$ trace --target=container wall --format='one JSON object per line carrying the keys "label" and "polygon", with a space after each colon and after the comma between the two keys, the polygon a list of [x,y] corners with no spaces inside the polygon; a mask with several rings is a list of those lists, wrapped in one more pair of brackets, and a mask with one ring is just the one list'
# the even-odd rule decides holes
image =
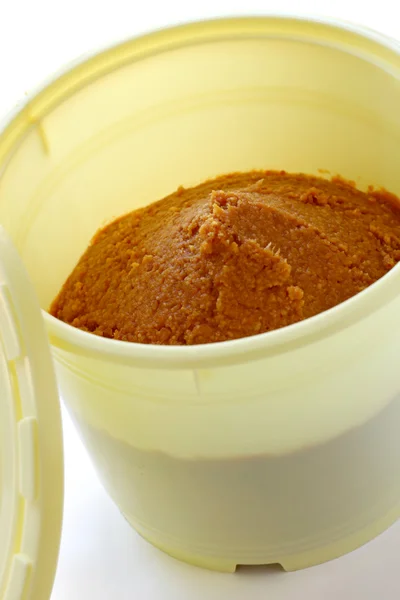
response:
{"label": "container wall", "polygon": [[397,330],[393,327],[400,309],[399,301],[394,301],[368,319],[318,343],[271,358],[228,367],[203,370],[156,370],[112,365],[56,350],[57,370],[62,393],[106,489],[133,526],[150,541],[176,557],[214,569],[232,571],[239,564],[280,563],[287,570],[310,566],[356,548],[393,522],[400,515],[400,439],[399,435],[400,411],[397,359],[400,351]]}

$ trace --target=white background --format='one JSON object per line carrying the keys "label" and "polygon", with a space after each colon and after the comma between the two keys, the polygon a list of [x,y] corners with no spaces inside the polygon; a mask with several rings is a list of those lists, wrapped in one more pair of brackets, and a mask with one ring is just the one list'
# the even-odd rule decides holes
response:
{"label": "white background", "polygon": [[[60,558],[52,600],[362,600],[400,600],[400,522],[371,543],[345,557],[324,565],[296,573],[286,574],[275,569],[249,568],[232,575],[212,573],[182,564],[162,554],[142,540],[130,529],[106,495],[94,473],[87,455],[68,418],[64,414],[64,427],[66,475],[65,516]],[[88,0],[0,0],[0,118],[22,97],[56,69],[77,56],[119,39],[175,23],[214,16],[279,12],[324,15],[358,22],[400,39],[400,6],[396,0],[373,2],[350,0],[304,0],[300,2],[285,0],[181,0],[102,1]]]}

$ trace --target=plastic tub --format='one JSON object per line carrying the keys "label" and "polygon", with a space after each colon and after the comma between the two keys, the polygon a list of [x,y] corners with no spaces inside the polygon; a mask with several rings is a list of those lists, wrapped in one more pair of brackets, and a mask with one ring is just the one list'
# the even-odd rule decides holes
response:
{"label": "plastic tub", "polygon": [[[233,571],[238,564],[280,563],[287,570],[313,565],[354,549],[390,525],[400,514],[400,378],[397,370],[400,347],[400,266],[353,299],[321,315],[279,331],[231,342],[193,347],[153,347],[108,340],[78,331],[44,314],[55,357],[60,389],[106,488],[130,523],[147,539],[170,554],[188,562],[223,571]],[[116,216],[164,196],[181,184],[188,186],[220,173],[257,168],[273,168],[317,174],[320,167],[356,181],[360,187],[375,183],[400,195],[400,48],[395,42],[348,25],[269,17],[197,23],[152,34],[105,51],[60,76],[28,102],[0,137],[0,220],[16,243],[45,311],[97,228]]]}

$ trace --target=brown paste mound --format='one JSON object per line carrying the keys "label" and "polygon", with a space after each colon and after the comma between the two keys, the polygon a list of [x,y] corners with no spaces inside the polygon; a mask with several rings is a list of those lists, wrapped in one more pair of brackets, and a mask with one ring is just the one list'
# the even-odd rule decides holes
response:
{"label": "brown paste mound", "polygon": [[400,261],[400,202],[388,193],[362,192],[340,179],[330,181],[315,177],[274,172],[254,171],[223,176],[190,189],[179,188],[176,192],[158,202],[124,216],[107,226],[96,235],[51,307],[51,314],[74,327],[105,337],[134,342],[160,344],[198,344],[240,338],[276,329],[315,315],[344,301],[373,283]]}

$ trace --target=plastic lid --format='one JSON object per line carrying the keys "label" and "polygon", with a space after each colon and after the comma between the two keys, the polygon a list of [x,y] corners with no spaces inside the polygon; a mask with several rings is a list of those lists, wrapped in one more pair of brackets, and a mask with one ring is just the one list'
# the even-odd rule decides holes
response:
{"label": "plastic lid", "polygon": [[63,458],[60,408],[54,372],[49,347],[39,304],[18,254],[0,226],[0,600],[49,600],[56,570],[61,533],[63,500]]}

